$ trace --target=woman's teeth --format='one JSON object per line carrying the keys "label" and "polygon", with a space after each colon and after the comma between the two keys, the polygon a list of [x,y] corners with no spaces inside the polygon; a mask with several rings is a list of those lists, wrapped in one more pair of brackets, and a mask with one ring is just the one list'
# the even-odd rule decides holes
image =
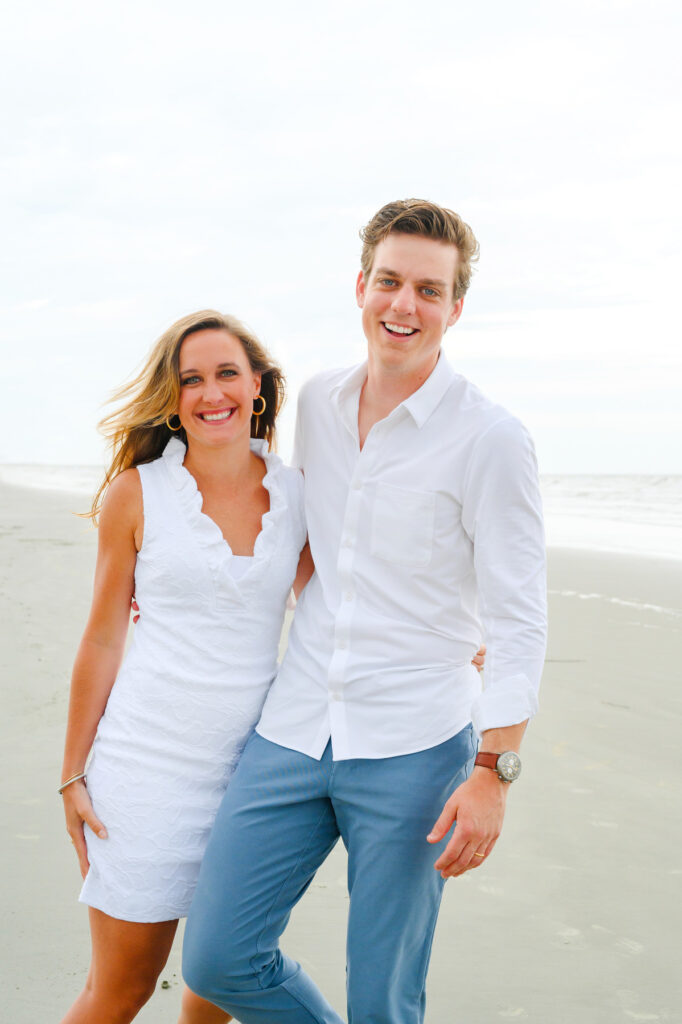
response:
{"label": "woman's teeth", "polygon": [[234,407],[232,409],[214,413],[205,413],[201,414],[201,418],[209,422],[216,422],[225,420],[231,417],[234,411]]}

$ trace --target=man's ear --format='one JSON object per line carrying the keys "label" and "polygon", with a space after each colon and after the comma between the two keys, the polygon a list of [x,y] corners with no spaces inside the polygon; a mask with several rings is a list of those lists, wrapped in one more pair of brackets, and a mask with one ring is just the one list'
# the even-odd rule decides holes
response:
{"label": "man's ear", "polygon": [[463,307],[463,298],[460,298],[453,304],[452,309],[447,321],[447,326],[449,327],[455,324],[461,315]]}
{"label": "man's ear", "polygon": [[357,305],[362,309],[364,305],[365,293],[365,280],[363,271],[361,270],[358,275],[356,283],[356,297]]}

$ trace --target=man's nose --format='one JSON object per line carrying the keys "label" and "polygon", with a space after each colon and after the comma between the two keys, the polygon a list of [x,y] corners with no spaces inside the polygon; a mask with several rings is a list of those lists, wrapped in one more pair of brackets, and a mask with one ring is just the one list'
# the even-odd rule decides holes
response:
{"label": "man's nose", "polygon": [[414,290],[409,284],[405,283],[394,293],[392,304],[392,309],[397,313],[407,315],[414,313],[416,306],[416,299]]}

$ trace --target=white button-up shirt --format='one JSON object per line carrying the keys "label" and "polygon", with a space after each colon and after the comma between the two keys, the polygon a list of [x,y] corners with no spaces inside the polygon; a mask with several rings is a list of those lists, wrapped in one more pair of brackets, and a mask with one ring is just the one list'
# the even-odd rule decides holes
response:
{"label": "white button-up shirt", "polygon": [[[321,373],[306,384],[300,393],[294,462],[304,470],[306,522],[316,571],[299,599],[285,657],[269,694],[257,730],[266,739],[320,759],[331,736],[334,759],[387,757],[419,751],[446,741],[472,720],[478,731],[518,723],[534,715],[544,657],[546,624],[544,543],[536,461],[532,441],[521,423],[451,368],[443,355],[422,387],[371,428],[361,451],[358,430],[359,396],[368,368]],[[471,660],[483,638],[487,645],[484,688]]]}

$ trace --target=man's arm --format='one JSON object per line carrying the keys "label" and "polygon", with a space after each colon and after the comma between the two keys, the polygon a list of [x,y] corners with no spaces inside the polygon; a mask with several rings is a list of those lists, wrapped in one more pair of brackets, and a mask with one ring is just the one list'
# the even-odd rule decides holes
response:
{"label": "man's arm", "polygon": [[[532,442],[520,422],[511,418],[500,420],[479,439],[470,461],[463,489],[462,523],[472,541],[482,624],[488,647],[484,690],[472,708],[472,722],[481,736],[480,752],[518,751],[527,723],[537,710],[537,695],[544,658],[546,626],[546,597],[544,539],[536,460]],[[509,785],[488,767],[476,766],[469,779],[450,796],[428,840],[438,843],[456,821],[455,833],[434,866],[445,877],[453,877],[480,865],[491,852],[502,829]]]}

